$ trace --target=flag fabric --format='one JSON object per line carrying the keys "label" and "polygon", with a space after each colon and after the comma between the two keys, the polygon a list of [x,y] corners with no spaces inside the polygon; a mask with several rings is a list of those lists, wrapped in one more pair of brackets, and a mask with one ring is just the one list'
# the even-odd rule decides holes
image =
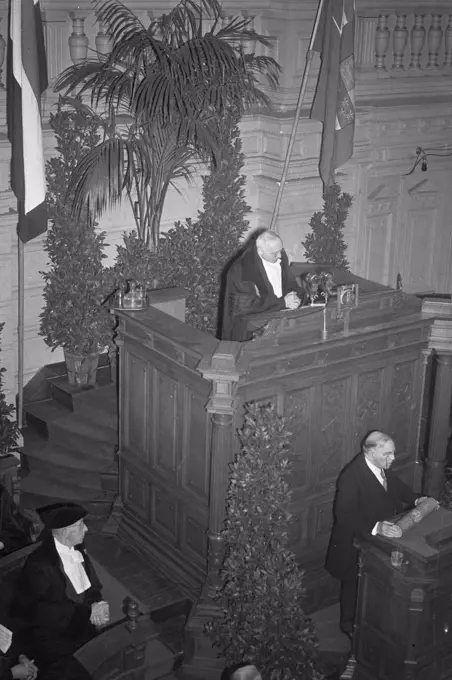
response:
{"label": "flag fabric", "polygon": [[321,54],[321,63],[316,91],[311,111],[311,118],[321,121],[323,125],[319,170],[326,189],[333,183],[335,170],[349,160],[353,154],[353,144],[355,121],[355,78],[354,45],[355,11],[354,0],[324,0],[318,31],[314,41],[313,49]]}
{"label": "flag fabric", "polygon": [[46,184],[40,107],[41,95],[48,86],[46,57],[42,21],[39,0],[10,0],[8,51],[7,64],[7,107],[8,137],[11,144],[11,185],[18,202],[18,234],[22,242],[27,242],[46,231],[47,227],[47,213],[45,207]]}

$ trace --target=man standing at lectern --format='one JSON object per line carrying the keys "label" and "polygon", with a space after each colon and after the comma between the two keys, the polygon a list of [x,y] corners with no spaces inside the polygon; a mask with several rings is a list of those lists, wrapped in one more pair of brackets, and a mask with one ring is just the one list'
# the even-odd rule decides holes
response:
{"label": "man standing at lectern", "polygon": [[372,431],[365,438],[362,445],[362,452],[349,463],[339,475],[334,506],[334,521],[325,566],[332,576],[341,581],[340,605],[340,628],[347,636],[351,637],[354,621],[358,579],[358,551],[353,545],[355,536],[361,534],[380,535],[391,538],[401,537],[402,530],[389,520],[409,506],[418,503],[421,499],[390,469],[395,457],[395,444],[391,437],[379,431]]}
{"label": "man standing at lectern", "polygon": [[280,236],[273,231],[265,230],[256,237],[252,238],[248,246],[233,263],[227,273],[223,299],[223,311],[221,335],[222,340],[231,340],[244,341],[250,339],[251,335],[247,330],[246,320],[242,317],[251,314],[286,309],[293,310],[298,308],[303,301],[304,293],[290,272],[289,263]]}

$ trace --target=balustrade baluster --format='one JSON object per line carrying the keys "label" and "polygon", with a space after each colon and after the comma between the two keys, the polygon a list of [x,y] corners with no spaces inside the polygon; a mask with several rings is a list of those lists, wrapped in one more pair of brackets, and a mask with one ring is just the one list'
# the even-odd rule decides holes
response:
{"label": "balustrade baluster", "polygon": [[375,66],[376,69],[385,70],[385,60],[390,38],[390,32],[388,28],[388,15],[380,15],[378,19],[375,42],[375,55],[376,59]]}
{"label": "balustrade baluster", "polygon": [[433,14],[431,18],[431,24],[428,33],[428,63],[426,69],[435,70],[439,69],[438,56],[443,33],[441,25],[442,19],[442,15],[438,14]]}
{"label": "balustrade baluster", "polygon": [[86,17],[82,17],[76,12],[69,13],[73,23],[73,31],[68,41],[69,45],[69,50],[71,59],[74,64],[78,64],[84,61],[87,57],[89,40],[84,32],[84,22]]}
{"label": "balustrade baluster", "polygon": [[452,14],[448,14],[448,22],[447,26],[445,30],[445,34],[444,38],[445,44],[444,67],[452,67]]}
{"label": "balustrade baluster", "polygon": [[393,32],[393,69],[404,69],[403,60],[408,37],[408,31],[406,25],[406,15],[397,15],[396,21],[396,25]]}
{"label": "balustrade baluster", "polygon": [[414,23],[412,28],[410,37],[411,47],[411,60],[409,68],[415,70],[420,70],[421,66],[420,61],[423,48],[425,43],[426,33],[424,23],[425,15],[414,14]]}
{"label": "balustrade baluster", "polygon": [[99,29],[95,39],[96,51],[97,51],[99,60],[104,60],[107,55],[111,53],[113,46],[113,42],[110,35],[106,32],[106,28],[104,22],[100,21],[99,24]]}

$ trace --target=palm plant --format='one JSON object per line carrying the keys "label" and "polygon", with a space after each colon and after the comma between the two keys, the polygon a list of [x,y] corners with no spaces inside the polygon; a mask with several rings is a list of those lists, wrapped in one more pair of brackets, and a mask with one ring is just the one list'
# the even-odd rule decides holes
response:
{"label": "palm plant", "polygon": [[274,58],[247,53],[246,46],[253,42],[268,45],[267,40],[250,28],[250,18],[238,17],[224,21],[218,0],[183,0],[170,12],[151,22],[148,28],[119,0],[94,0],[97,19],[104,23],[113,41],[112,53],[104,60],[89,59],[66,70],[57,81],[55,89],[91,95],[91,105],[98,110],[102,107],[107,121],[101,141],[77,166],[70,183],[69,192],[76,215],[86,208],[95,219],[107,208],[113,207],[126,195],[132,206],[139,236],[152,250],[157,247],[162,212],[168,188],[180,179],[191,180],[194,162],[220,159],[221,149],[216,132],[216,121],[233,108],[241,115],[254,107],[270,107],[270,99],[260,86],[262,76],[273,89],[278,83],[280,69]]}

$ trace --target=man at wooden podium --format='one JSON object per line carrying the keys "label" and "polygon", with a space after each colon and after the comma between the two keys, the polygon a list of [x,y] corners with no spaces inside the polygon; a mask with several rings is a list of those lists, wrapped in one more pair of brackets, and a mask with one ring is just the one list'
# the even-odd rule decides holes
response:
{"label": "man at wooden podium", "polygon": [[333,512],[334,520],[325,566],[332,576],[341,581],[340,605],[340,628],[350,638],[353,628],[357,592],[358,574],[358,552],[354,545],[354,537],[359,534],[378,534],[392,538],[402,536],[402,530],[389,520],[411,505],[416,504],[421,500],[390,468],[395,458],[395,443],[388,435],[378,431],[372,431],[363,439],[362,452],[346,465],[339,475]]}
{"label": "man at wooden podium", "polygon": [[268,229],[251,239],[248,246],[231,265],[227,273],[223,296],[223,310],[221,336],[223,340],[245,341],[250,339],[252,334],[248,331],[245,317],[250,314],[287,309],[293,310],[298,308],[304,299],[304,293],[291,273],[287,255],[284,250],[282,240],[278,234]]}

